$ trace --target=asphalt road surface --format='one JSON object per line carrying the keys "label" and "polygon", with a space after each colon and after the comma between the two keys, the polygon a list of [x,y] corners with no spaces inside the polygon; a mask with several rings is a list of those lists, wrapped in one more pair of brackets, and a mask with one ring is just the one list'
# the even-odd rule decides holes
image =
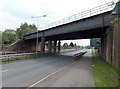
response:
{"label": "asphalt road surface", "polygon": [[42,87],[92,87],[94,86],[93,81],[93,79],[91,69],[91,53],[92,52],[88,51],[85,56],[81,57],[79,60],[75,61],[74,61],[72,56],[77,52],[74,52],[68,53],[69,55],[66,54],[56,55],[49,56],[36,59],[27,60],[18,62],[16,62],[8,64],[3,64],[2,69],[2,86],[5,87]]}

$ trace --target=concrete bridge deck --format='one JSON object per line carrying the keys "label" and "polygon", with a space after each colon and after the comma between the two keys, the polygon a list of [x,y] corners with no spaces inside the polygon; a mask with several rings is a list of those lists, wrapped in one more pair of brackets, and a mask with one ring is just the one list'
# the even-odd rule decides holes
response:
{"label": "concrete bridge deck", "polygon": [[40,31],[37,33],[38,32],[28,34],[23,37],[24,40],[35,39],[37,37],[38,37],[40,42],[41,39],[39,38],[44,37],[45,37],[45,40],[64,40],[75,39],[92,38],[96,38],[101,37],[101,36],[105,31],[106,28],[110,26],[110,21],[112,17],[111,13],[115,5],[115,3],[114,2],[110,2],[105,4],[91,9],[80,13],[64,19],[56,22],[54,23],[49,24],[54,26],[44,28],[44,30]]}

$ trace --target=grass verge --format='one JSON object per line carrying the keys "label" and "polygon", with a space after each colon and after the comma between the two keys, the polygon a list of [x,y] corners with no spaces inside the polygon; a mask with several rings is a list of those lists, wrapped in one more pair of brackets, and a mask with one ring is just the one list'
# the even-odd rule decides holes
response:
{"label": "grass verge", "polygon": [[103,89],[103,87],[107,87],[104,89],[108,88],[106,89],[110,89],[110,87],[117,87],[120,83],[119,81],[118,83],[118,77],[120,77],[120,76],[118,76],[120,73],[119,71],[118,73],[118,70],[114,67],[104,60],[97,57],[99,55],[97,51],[95,50],[92,51],[93,56],[95,56],[95,57],[92,62],[92,69],[94,78],[94,82],[96,89],[99,88],[99,89]]}
{"label": "grass verge", "polygon": [[74,51],[83,50],[81,49],[77,49],[73,50],[70,50],[62,52],[63,53],[74,52]]}
{"label": "grass verge", "polygon": [[99,56],[99,54],[98,50],[92,49],[92,56]]}
{"label": "grass verge", "polygon": [[104,60],[93,60],[92,65],[95,65],[93,66],[92,67],[93,73],[95,86],[98,87],[114,87],[118,86],[118,70],[109,64]]}
{"label": "grass verge", "polygon": [[2,61],[2,63],[10,62],[18,60],[33,59],[34,57],[34,59],[42,57],[43,56],[37,55],[33,55],[31,56],[26,56],[28,57],[24,56],[20,57],[9,58],[1,59]]}

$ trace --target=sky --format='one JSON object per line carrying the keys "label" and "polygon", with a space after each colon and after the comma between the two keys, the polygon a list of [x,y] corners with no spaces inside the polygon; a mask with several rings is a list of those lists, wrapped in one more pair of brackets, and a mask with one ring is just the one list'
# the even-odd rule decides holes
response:
{"label": "sky", "polygon": [[[0,0],[0,30],[3,31],[6,29],[14,29],[19,28],[20,24],[26,22],[29,24],[37,24],[37,19],[33,18],[30,17],[33,16],[39,16],[46,15],[46,17],[41,17],[39,23],[39,27],[45,26],[46,25],[52,22],[54,22],[58,20],[62,19],[81,12],[95,7],[111,1],[112,0]],[[68,42],[68,43],[72,41],[73,43],[77,43],[79,46],[79,44],[83,46],[85,45],[89,45],[90,41],[89,39],[87,40],[80,40],[62,41],[62,45],[64,42]]]}

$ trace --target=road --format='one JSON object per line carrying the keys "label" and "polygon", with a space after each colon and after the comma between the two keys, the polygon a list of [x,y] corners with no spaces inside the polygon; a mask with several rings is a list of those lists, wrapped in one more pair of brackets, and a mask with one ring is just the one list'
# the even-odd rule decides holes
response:
{"label": "road", "polygon": [[[83,57],[79,60],[77,61],[73,61],[73,59],[72,55],[77,52],[73,52],[68,54],[72,54],[70,55],[62,55],[64,54],[59,55],[55,55],[44,57],[41,58],[28,60],[17,62],[12,63],[8,64],[3,64],[2,69],[2,83],[3,87],[43,87],[41,86],[48,87],[65,87],[63,86],[72,87],[89,87],[94,86],[93,81],[91,69],[91,56],[90,59],[87,55],[90,55],[90,52],[89,52]],[[72,82],[70,81],[72,78]]]}
{"label": "road", "polygon": [[61,52],[69,51],[76,50],[75,48],[73,49],[61,49]]}

